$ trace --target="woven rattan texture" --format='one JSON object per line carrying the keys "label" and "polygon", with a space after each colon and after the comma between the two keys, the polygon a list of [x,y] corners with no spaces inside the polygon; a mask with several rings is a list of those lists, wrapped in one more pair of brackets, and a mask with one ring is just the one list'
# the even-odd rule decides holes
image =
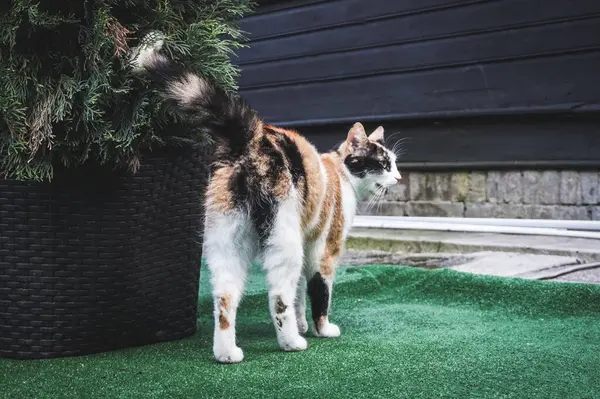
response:
{"label": "woven rattan texture", "polygon": [[89,354],[120,348],[182,338],[195,333],[201,250],[202,197],[205,184],[206,169],[202,157],[196,153],[159,156],[145,160],[136,175],[90,167],[69,171],[58,171],[52,184],[0,180],[0,356],[21,359],[44,358]]}

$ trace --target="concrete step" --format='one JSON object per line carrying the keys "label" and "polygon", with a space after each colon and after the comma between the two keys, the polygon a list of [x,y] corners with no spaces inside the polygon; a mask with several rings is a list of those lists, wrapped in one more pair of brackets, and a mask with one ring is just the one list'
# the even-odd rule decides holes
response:
{"label": "concrete step", "polygon": [[596,239],[549,236],[521,235],[489,233],[472,233],[437,231],[354,228],[350,233],[347,243],[347,248],[362,250],[379,250],[395,253],[410,253],[414,254],[423,253],[458,253],[462,254],[487,251],[572,257],[584,262],[600,261],[600,240]]}

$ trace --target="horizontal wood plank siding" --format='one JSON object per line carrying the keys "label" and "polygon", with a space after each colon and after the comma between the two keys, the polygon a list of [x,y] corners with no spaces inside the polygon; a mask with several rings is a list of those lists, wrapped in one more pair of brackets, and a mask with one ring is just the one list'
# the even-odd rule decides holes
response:
{"label": "horizontal wood plank siding", "polygon": [[[517,29],[529,26],[582,18],[600,14],[600,2],[593,0],[579,0],[572,3],[568,0],[497,0],[493,1],[462,2],[459,6],[441,8],[428,12],[404,15],[338,27],[304,32],[300,31],[293,35],[253,41],[251,47],[239,51],[242,65],[255,62],[262,62],[357,49],[370,48],[375,46],[433,40],[450,36],[454,37],[481,33],[497,30]],[[274,22],[279,17],[279,13],[274,13],[268,15]],[[264,22],[261,29],[269,29],[270,23]],[[252,30],[244,26],[249,33],[252,41]],[[341,7],[345,1],[335,2]],[[363,0],[366,4],[372,0]],[[390,3],[404,3],[400,1]]]}
{"label": "horizontal wood plank siding", "polygon": [[589,19],[501,31],[490,32],[401,45],[389,45],[354,51],[338,52],[315,56],[309,56],[273,62],[244,65],[240,83],[244,89],[297,84],[322,80],[358,78],[365,75],[385,73],[401,73],[419,70],[508,61],[542,56],[600,49],[600,17]]}
{"label": "horizontal wood plank siding", "polygon": [[[400,137],[402,141],[399,146],[402,150],[401,163],[420,165],[430,163],[450,165],[501,165],[508,167],[525,163],[531,165],[538,163],[548,167],[554,163],[561,168],[567,167],[570,160],[574,166],[600,167],[600,115],[582,115],[576,116],[547,114],[536,116],[515,116],[503,117],[487,116],[467,119],[423,120],[390,122],[385,124],[387,135],[394,136],[393,141]],[[301,131],[323,151],[329,150],[340,143],[348,129],[348,124],[334,124],[332,125],[316,125],[302,127]],[[379,123],[369,122],[364,124],[367,129],[375,129]]]}
{"label": "horizontal wood plank siding", "polygon": [[[427,126],[452,120],[453,126],[472,139],[473,145],[462,146],[461,162],[478,162],[492,159],[510,161],[599,159],[589,148],[598,150],[596,137],[587,139],[587,135],[600,136],[595,116],[600,114],[600,0],[402,0],[327,0],[264,1],[257,13],[243,20],[243,29],[249,33],[249,48],[241,49],[235,62],[243,69],[240,81],[241,94],[271,123],[308,129],[321,148],[339,140],[346,133],[339,128],[358,121],[398,126],[417,121]],[[436,141],[444,148],[456,148],[450,142],[460,136],[440,133],[434,130],[410,128],[420,137],[416,143]],[[425,153],[423,145],[415,145],[407,155],[406,162],[450,162],[441,151]],[[517,143],[527,150],[517,151],[498,140],[501,126],[520,132]],[[542,121],[556,114],[568,117],[553,127]],[[543,138],[543,130],[553,137],[546,146],[534,144]],[[566,146],[557,145],[560,134],[573,140]],[[492,156],[479,148],[484,143],[494,146]],[[494,127],[480,121],[486,116],[495,121]]]}
{"label": "horizontal wood plank siding", "polygon": [[245,95],[250,98],[251,103],[264,104],[260,109],[263,116],[271,122],[294,126],[370,119],[383,120],[412,118],[480,115],[484,113],[497,114],[507,114],[544,111],[597,110],[600,105],[600,95],[597,85],[590,83],[590,77],[597,73],[596,65],[600,65],[600,51],[588,53],[536,58],[529,60],[433,70],[365,77],[346,80],[312,83],[290,86],[245,90]]}
{"label": "horizontal wood plank siding", "polygon": [[[303,7],[285,8],[287,11],[279,14],[276,19],[264,13],[249,17],[243,23],[244,29],[250,32],[254,41],[261,39],[287,36],[300,32],[305,33],[312,30],[323,30],[327,28],[339,27],[362,23],[392,16],[405,16],[411,14],[429,11],[436,9],[473,2],[481,2],[490,0],[405,0],[401,1],[379,0],[348,0],[341,3],[336,1],[317,1],[309,3],[301,3]],[[277,2],[280,8],[289,2]],[[315,5],[307,8],[306,5]],[[272,6],[270,12],[274,11]]]}

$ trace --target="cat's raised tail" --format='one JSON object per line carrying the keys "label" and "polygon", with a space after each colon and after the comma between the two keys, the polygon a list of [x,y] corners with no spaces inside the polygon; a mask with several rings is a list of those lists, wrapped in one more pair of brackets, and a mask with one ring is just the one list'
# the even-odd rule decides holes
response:
{"label": "cat's raised tail", "polygon": [[191,71],[187,71],[177,65],[160,52],[162,45],[162,39],[141,48],[133,60],[135,68],[143,73],[159,85],[164,95],[178,110],[186,115],[187,119],[205,128],[208,133],[221,141],[222,150],[229,155],[234,157],[240,154],[258,130],[262,128],[262,123],[256,112],[240,97],[232,93],[227,92],[208,80]]}

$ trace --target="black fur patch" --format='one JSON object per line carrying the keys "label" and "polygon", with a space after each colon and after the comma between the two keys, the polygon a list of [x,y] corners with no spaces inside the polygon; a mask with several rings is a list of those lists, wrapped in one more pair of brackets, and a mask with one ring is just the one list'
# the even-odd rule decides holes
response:
{"label": "black fur patch", "polygon": [[279,149],[275,148],[272,142],[265,136],[263,136],[260,143],[260,151],[268,157],[268,163],[269,167],[268,174],[268,180],[274,183],[279,179],[281,174],[285,172],[286,164],[285,165],[284,155]]}
{"label": "black fur patch", "polygon": [[312,318],[318,328],[318,320],[323,316],[327,316],[329,304],[329,295],[330,297],[329,289],[321,274],[318,271],[308,282],[307,289],[311,304]]}
{"label": "black fur patch", "polygon": [[250,216],[253,221],[256,230],[259,237],[259,243],[261,247],[265,247],[266,242],[269,237],[274,223],[277,201],[274,196],[268,196],[266,197],[260,196],[254,203],[250,205]]}
{"label": "black fur patch", "polygon": [[352,175],[362,178],[369,174],[381,174],[385,171],[391,171],[391,160],[385,149],[371,142],[369,142],[358,148],[344,159],[344,163]]}
{"label": "black fur patch", "polygon": [[256,172],[253,167],[242,164],[238,171],[232,175],[230,182],[230,188],[236,208],[241,209],[247,209],[257,233],[261,247],[263,248],[269,236],[273,225],[277,204],[276,198],[272,195],[268,195],[258,192],[259,186],[256,182]]}
{"label": "black fur patch", "polygon": [[283,151],[287,159],[290,171],[293,181],[294,185],[297,185],[299,180],[302,178],[306,179],[306,172],[304,166],[303,159],[297,146],[288,136],[284,134],[280,134],[278,138],[278,143]]}
{"label": "black fur patch", "polygon": [[309,188],[307,183],[306,171],[304,165],[302,156],[296,144],[285,134],[279,134],[278,143],[286,156],[292,178],[293,183],[297,188],[300,181],[303,180],[305,188],[303,197],[305,202],[308,196]]}

